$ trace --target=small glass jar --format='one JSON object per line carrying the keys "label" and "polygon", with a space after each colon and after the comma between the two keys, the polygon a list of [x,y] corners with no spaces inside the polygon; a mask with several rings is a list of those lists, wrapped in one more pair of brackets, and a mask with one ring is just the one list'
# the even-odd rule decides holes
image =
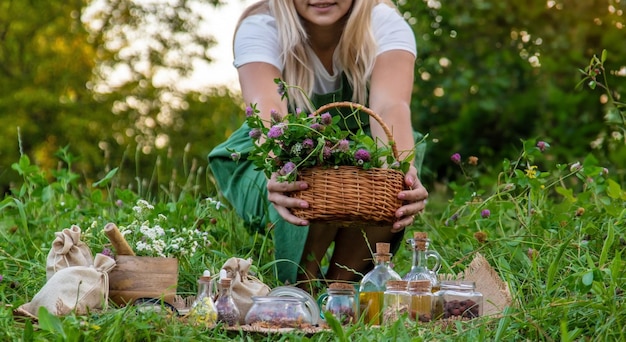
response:
{"label": "small glass jar", "polygon": [[400,280],[391,280],[387,282],[387,288],[384,292],[383,297],[383,309],[382,320],[383,324],[387,324],[395,322],[403,315],[408,313],[411,302],[411,299],[407,290],[408,281]]}
{"label": "small glass jar", "polygon": [[326,302],[324,306],[324,311],[330,312],[338,319],[341,324],[347,324],[354,323],[358,320],[357,313],[357,307],[355,299],[355,293],[354,286],[346,283],[331,283],[327,290]]}
{"label": "small glass jar", "polygon": [[305,299],[298,297],[252,296],[253,303],[246,315],[245,320],[245,324],[262,324],[266,327],[277,328],[297,328],[307,324],[312,324],[312,318],[305,305]]}
{"label": "small glass jar", "polygon": [[442,281],[440,290],[435,293],[435,303],[434,314],[436,319],[460,318],[465,319],[472,319],[482,316],[483,310],[483,295],[475,290],[475,282],[471,281]]}
{"label": "small glass jar", "polygon": [[408,292],[411,299],[409,311],[411,319],[417,322],[430,322],[432,319],[433,295],[431,288],[431,282],[426,279],[422,279],[424,280],[409,281],[408,286]]}

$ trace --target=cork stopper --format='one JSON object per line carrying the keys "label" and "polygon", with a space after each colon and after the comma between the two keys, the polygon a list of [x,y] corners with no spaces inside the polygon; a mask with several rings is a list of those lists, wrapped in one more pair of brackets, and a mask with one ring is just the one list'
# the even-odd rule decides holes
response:
{"label": "cork stopper", "polygon": [[231,278],[223,278],[221,279],[220,280],[220,286],[225,287],[230,287],[232,281]]}
{"label": "cork stopper", "polygon": [[376,243],[376,253],[379,254],[386,254],[390,253],[390,244],[388,243]]}
{"label": "cork stopper", "polygon": [[408,285],[408,281],[402,280],[389,280],[388,282],[387,280],[386,286],[388,290],[407,290]]}
{"label": "cork stopper", "polygon": [[352,293],[354,293],[354,286],[348,283],[336,282],[335,283],[331,283],[328,287],[329,290],[334,291],[348,291]]}
{"label": "cork stopper", "polygon": [[378,262],[389,262],[391,259],[392,255],[390,252],[390,244],[388,243],[376,243],[376,247],[375,260]]}
{"label": "cork stopper", "polygon": [[338,282],[334,282],[336,283],[331,283],[329,286],[330,289],[339,289],[341,290],[354,289],[354,286],[348,283]]}
{"label": "cork stopper", "polygon": [[432,285],[431,284],[430,280],[424,279],[423,280],[419,280],[409,281],[408,286],[408,290],[412,292],[431,292]]}
{"label": "cork stopper", "polygon": [[415,248],[419,250],[424,251],[428,248],[428,242],[429,242],[428,238],[428,234],[425,232],[414,232],[414,238]]}

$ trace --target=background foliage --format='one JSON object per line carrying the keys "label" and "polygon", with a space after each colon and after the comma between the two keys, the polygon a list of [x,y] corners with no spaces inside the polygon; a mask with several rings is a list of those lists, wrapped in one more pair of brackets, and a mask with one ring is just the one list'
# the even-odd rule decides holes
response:
{"label": "background foliage", "polygon": [[[53,154],[60,147],[69,147],[78,158],[74,164],[77,172],[92,180],[102,176],[116,165],[147,172],[158,158],[181,166],[181,152],[187,148],[189,158],[204,166],[207,152],[237,127],[243,119],[239,95],[227,89],[181,89],[175,83],[190,73],[194,60],[211,61],[212,32],[202,32],[203,7],[220,5],[216,0],[191,0],[135,2],[130,0],[8,1],[0,3],[0,131],[4,139],[0,147],[0,184],[5,191],[20,178],[8,167],[24,152],[47,171],[57,167]],[[400,1],[399,6],[414,28],[418,41],[419,55],[413,106],[415,127],[430,134],[431,142],[425,165],[424,181],[429,184],[446,181],[454,174],[446,160],[451,153],[472,154],[489,164],[514,151],[520,139],[539,137],[550,142],[556,157],[571,156],[581,157],[592,151],[601,160],[614,164],[626,158],[623,138],[615,139],[614,130],[602,119],[609,105],[599,92],[581,92],[573,87],[581,77],[576,69],[605,48],[610,52],[606,64],[609,82],[617,94],[624,91],[626,45],[622,44],[625,2],[619,0],[507,2],[484,0],[462,3],[431,1]],[[133,44],[137,37],[143,37],[143,44]]]}
{"label": "background foliage", "polygon": [[[593,55],[607,49],[610,56],[606,64],[615,93],[624,93],[626,70],[626,46],[621,43],[625,27],[624,12],[626,5],[623,1],[605,0],[583,1],[507,1],[473,0],[469,2],[437,1],[408,1],[401,8],[412,14],[418,42],[419,55],[414,110],[418,115],[414,126],[429,132],[434,140],[426,164],[439,180],[447,178],[451,171],[446,157],[455,151],[465,155],[473,155],[490,164],[515,151],[520,138],[541,138],[551,143],[556,158],[569,157],[581,158],[590,152],[613,164],[618,163],[626,157],[623,138],[615,145],[610,142],[613,129],[606,126],[603,118],[609,104],[603,103],[600,92],[582,92],[573,87],[581,77],[576,66],[585,65]],[[593,150],[590,143],[603,135],[605,142]]]}

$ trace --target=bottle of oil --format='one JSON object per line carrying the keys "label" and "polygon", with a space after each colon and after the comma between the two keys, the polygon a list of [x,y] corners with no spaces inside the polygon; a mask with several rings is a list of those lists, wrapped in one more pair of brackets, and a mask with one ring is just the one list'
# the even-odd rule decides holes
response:
{"label": "bottle of oil", "polygon": [[431,281],[424,279],[422,280],[408,281],[408,292],[411,299],[410,302],[410,306],[409,310],[411,319],[417,322],[423,323],[432,321],[433,312],[433,294],[431,290]]}
{"label": "bottle of oil", "polygon": [[390,265],[392,255],[390,252],[390,243],[377,243],[374,257],[376,265],[370,272],[365,275],[361,281],[359,291],[359,299],[360,315],[364,317],[364,321],[369,324],[378,325],[382,324],[382,313],[384,297],[384,292],[386,288],[387,281],[392,280],[401,280],[401,277],[394,271]]}

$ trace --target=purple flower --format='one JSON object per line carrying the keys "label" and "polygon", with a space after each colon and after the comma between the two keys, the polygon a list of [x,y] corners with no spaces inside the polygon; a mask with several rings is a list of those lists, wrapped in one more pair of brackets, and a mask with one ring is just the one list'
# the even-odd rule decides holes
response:
{"label": "purple flower", "polygon": [[310,128],[316,131],[322,131],[324,128],[324,126],[318,123],[314,123],[310,125]]}
{"label": "purple flower", "polygon": [[249,133],[249,137],[255,140],[259,139],[261,137],[262,133],[260,129],[256,128],[253,128]]}
{"label": "purple flower", "polygon": [[254,110],[251,106],[247,106],[245,111],[246,115],[246,117],[250,117],[254,115]]}
{"label": "purple flower", "polygon": [[104,248],[101,253],[102,254],[112,258],[113,257],[113,253],[111,249],[109,248]]}
{"label": "purple flower", "polygon": [[371,155],[370,157],[370,153],[366,150],[364,149],[360,149],[356,151],[354,157],[355,158],[357,162],[366,162],[370,161]]}
{"label": "purple flower", "polygon": [[550,147],[550,145],[544,141],[539,141],[538,143],[537,141],[536,147],[542,152],[543,152],[547,149],[546,148]]}
{"label": "purple flower", "polygon": [[337,150],[341,152],[348,152],[349,150],[349,142],[347,139],[343,139],[339,141],[337,146]]}
{"label": "purple flower", "polygon": [[483,209],[481,212],[481,216],[482,218],[486,218],[490,217],[491,214],[489,209]]}
{"label": "purple flower", "polygon": [[2,282],[3,278],[3,277],[0,273],[0,282]]}
{"label": "purple flower", "polygon": [[274,109],[273,108],[270,112],[271,117],[272,121],[272,122],[276,123],[281,122],[283,118],[279,115],[278,111],[277,111]]}
{"label": "purple flower", "polygon": [[296,165],[292,162],[287,162],[281,169],[279,173],[285,176],[290,174],[296,170]]}
{"label": "purple flower", "polygon": [[456,164],[460,164],[461,162],[461,155],[458,153],[454,153],[450,158],[452,162],[454,162]]}
{"label": "purple flower", "polygon": [[330,125],[332,122],[332,117],[330,113],[326,112],[326,113],[321,114],[321,123],[324,125]]}
{"label": "purple flower", "polygon": [[279,95],[284,96],[286,91],[286,88],[284,82],[279,82],[278,85],[277,91]]}
{"label": "purple flower", "polygon": [[241,156],[240,153],[236,152],[232,152],[234,153],[231,153],[231,158],[233,161],[237,161],[239,160]]}
{"label": "purple flower", "polygon": [[115,206],[122,207],[124,203],[123,202],[121,199],[117,199],[119,200],[116,200],[115,204],[117,205]]}
{"label": "purple flower", "polygon": [[323,151],[323,158],[326,159],[330,158],[332,154],[332,150],[330,146],[324,146]]}
{"label": "purple flower", "polygon": [[276,125],[272,126],[267,134],[268,138],[270,138],[274,139],[279,137],[283,135],[283,126],[281,125]]}
{"label": "purple flower", "polygon": [[445,221],[445,225],[448,226],[452,224],[454,224],[454,222],[456,222],[459,216],[458,213],[454,213],[452,216]]}
{"label": "purple flower", "polygon": [[302,144],[303,148],[310,149],[314,147],[314,142],[311,138],[307,138],[303,140]]}

